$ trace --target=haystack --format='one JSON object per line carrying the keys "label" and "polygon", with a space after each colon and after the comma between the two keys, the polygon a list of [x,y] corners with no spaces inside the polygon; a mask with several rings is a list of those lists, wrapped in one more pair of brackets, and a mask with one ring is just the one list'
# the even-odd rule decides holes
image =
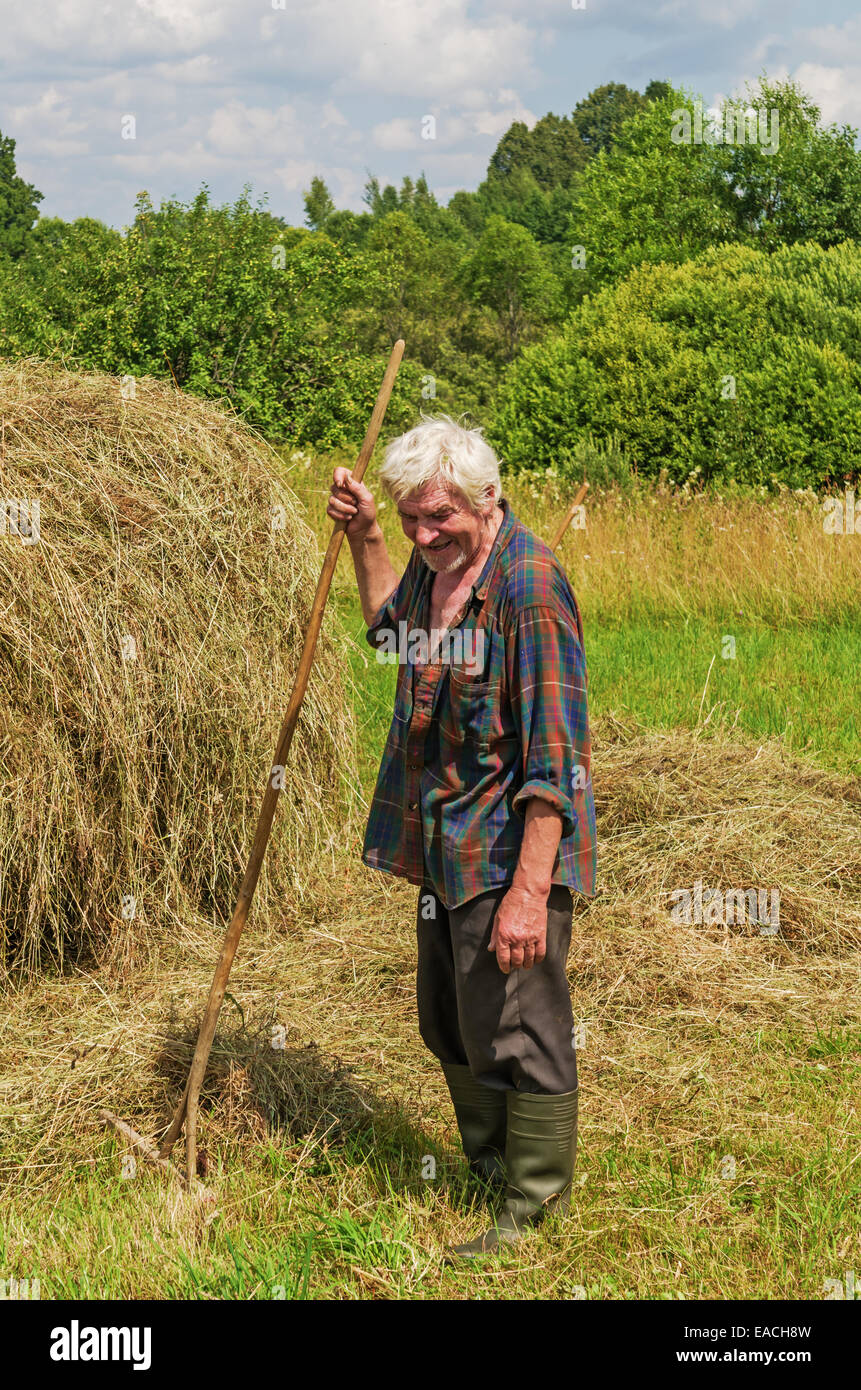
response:
{"label": "haystack", "polygon": [[[309,615],[321,558],[276,454],[229,413],[154,381],[78,374],[33,361],[0,365],[0,596],[0,949],[4,966],[32,971],[49,959],[59,964],[84,950],[131,961],[154,932],[186,929],[195,918],[221,926],[232,911]],[[268,915],[288,888],[301,898],[304,870],[318,848],[340,835],[355,737],[344,681],[343,641],[330,611],[325,620],[254,910]]]}

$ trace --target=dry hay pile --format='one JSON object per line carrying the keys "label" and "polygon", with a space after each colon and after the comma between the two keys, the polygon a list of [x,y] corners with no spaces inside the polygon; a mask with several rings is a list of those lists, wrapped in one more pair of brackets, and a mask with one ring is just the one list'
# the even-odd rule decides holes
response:
{"label": "dry hay pile", "polygon": [[[825,771],[789,753],[780,738],[758,743],[718,733],[713,738],[681,729],[654,731],[606,715],[593,724],[593,762],[599,842],[599,896],[578,902],[570,965],[576,1016],[586,1020],[595,1056],[623,1045],[616,1040],[621,1028],[632,1049],[659,1047],[668,1016],[700,1020],[734,1016],[808,1030],[812,1026],[857,1025],[861,982],[861,784],[856,776]],[[758,921],[727,898],[728,894],[761,889],[770,918],[773,889],[779,894],[778,923]],[[681,889],[690,893],[688,921],[682,914]],[[695,888],[701,884],[702,910],[697,920]]]}
{"label": "dry hay pile", "polygon": [[[278,459],[261,440],[220,409],[150,380],[138,380],[128,400],[118,379],[27,362],[0,365],[0,498],[5,504],[5,526],[0,529],[0,952],[3,965],[28,970],[86,948],[111,961],[128,962],[155,928],[183,930],[195,916],[221,924],[233,908],[320,571],[317,545],[294,496],[278,477]],[[273,837],[255,903],[262,913],[289,887],[301,895],[301,864],[343,824],[345,772],[353,763],[354,728],[342,681],[345,672],[327,616],[291,755]],[[38,521],[19,506],[38,501]]]}
{"label": "dry hay pile", "polygon": [[[789,753],[779,738],[752,745],[748,738],[710,737],[684,730],[648,731],[606,716],[595,723],[593,771],[598,821],[601,889],[628,917],[663,918],[710,933],[782,940],[798,952],[836,955],[861,948],[861,784],[857,776],[825,771]],[[766,921],[749,916],[751,888],[765,899]],[[748,899],[743,921],[739,903],[727,902],[727,892],[741,892]],[[684,921],[681,889],[691,894],[690,921]],[[768,920],[772,892],[779,894],[776,924]],[[693,890],[699,880],[703,905],[698,922]],[[722,896],[709,908],[708,891]]]}
{"label": "dry hay pile", "polygon": [[[757,1029],[778,1040],[770,1066],[804,1051],[817,1030],[858,1029],[861,994],[861,785],[856,777],[828,772],[790,754],[781,740],[651,729],[605,715],[594,720],[594,771],[599,841],[599,893],[593,900],[577,899],[569,966],[575,1020],[582,1024],[580,1068],[592,1133],[618,1134],[622,1125],[683,1142],[732,1128],[758,1073],[750,1061]],[[231,1011],[219,1026],[215,1063],[204,1090],[206,1142],[226,1134],[262,1133],[298,1115],[332,1137],[364,1128],[370,1106],[374,1125],[387,1128],[389,1099],[421,1127],[436,1112],[456,1145],[445,1081],[419,1036],[415,1015],[415,886],[388,879],[356,863],[355,877],[326,899],[316,920],[310,910],[288,942],[244,957],[241,977],[242,1029]],[[756,889],[779,891],[779,922],[713,921],[674,921],[672,895],[697,883],[707,892]],[[146,1002],[151,1029],[167,1038],[152,1096],[171,1078],[171,1096],[182,1082],[199,1022],[199,1000],[188,998],[170,1024],[156,1026],[155,1000]],[[687,1081],[705,1070],[715,1086],[702,1111],[680,1103]],[[288,1051],[274,1054],[268,1031],[273,1019],[290,1024]],[[152,1101],[144,1122],[155,1132],[167,1122],[170,1105]],[[139,1057],[134,1074],[128,1059],[130,1100],[148,1059]]]}

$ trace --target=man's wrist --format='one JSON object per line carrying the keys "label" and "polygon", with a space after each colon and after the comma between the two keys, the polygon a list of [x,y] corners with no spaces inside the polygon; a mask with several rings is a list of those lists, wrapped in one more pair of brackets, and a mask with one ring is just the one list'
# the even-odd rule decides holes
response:
{"label": "man's wrist", "polygon": [[531,797],[526,804],[524,836],[512,885],[532,897],[546,902],[552,886],[553,869],[557,858],[562,826],[562,816],[556,807],[539,797]]}
{"label": "man's wrist", "polygon": [[512,880],[512,888],[520,890],[529,896],[545,900],[549,895],[552,885],[552,876],[547,876],[525,868],[518,864]]}
{"label": "man's wrist", "polygon": [[358,534],[353,534],[347,533],[347,538],[352,550],[359,549],[365,545],[379,543],[383,538],[383,533],[379,523],[375,520],[367,530]]}

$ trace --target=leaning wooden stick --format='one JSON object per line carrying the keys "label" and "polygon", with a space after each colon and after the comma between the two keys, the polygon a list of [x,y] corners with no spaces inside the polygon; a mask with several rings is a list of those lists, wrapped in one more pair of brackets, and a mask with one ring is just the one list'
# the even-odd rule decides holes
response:
{"label": "leaning wooden stick", "polygon": [[[282,778],[272,773],[285,765],[307,685],[330,586],[347,523],[343,520],[335,522],[316,591],[293,690],[278,741],[249,860],[234,913],[222,946],[184,1092],[159,1150],[159,1158],[167,1159],[185,1124],[187,1181],[191,1184],[196,1176],[197,1155],[196,1136],[198,1101],[233,960],[248,914],[269,839]],[[357,481],[361,480],[376,443],[406,343],[401,338],[393,348],[365,438],[352,474]]]}
{"label": "leaning wooden stick", "polygon": [[584,481],[571,504],[551,543],[551,549],[556,550],[571,522],[587,491],[589,486],[588,482]]}
{"label": "leaning wooden stick", "polygon": [[[109,1125],[121,1136],[149,1163],[157,1167],[179,1182],[183,1188],[190,1187],[185,1177],[167,1158],[161,1157],[157,1148],[152,1142],[139,1134],[110,1111],[104,1109],[99,1112],[104,1122]],[[202,1184],[198,1179],[190,1185],[196,1196],[215,1202],[215,1194]]]}

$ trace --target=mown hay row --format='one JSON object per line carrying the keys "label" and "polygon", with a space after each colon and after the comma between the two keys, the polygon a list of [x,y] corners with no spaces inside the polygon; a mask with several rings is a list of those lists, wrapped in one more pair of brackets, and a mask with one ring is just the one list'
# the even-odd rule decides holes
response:
{"label": "mown hay row", "polygon": [[[782,740],[772,738],[758,745],[743,737],[711,736],[684,730],[649,731],[607,716],[595,720],[593,769],[599,837],[601,899],[594,900],[595,908],[605,914],[608,900],[618,910],[666,929],[684,927],[682,890],[690,894],[690,923],[699,935],[730,932],[785,943],[797,951],[831,955],[856,952],[861,943],[861,783],[856,776],[824,771],[788,753]],[[728,901],[727,893],[747,893],[763,894],[769,917],[773,891],[779,895],[776,924],[748,916],[739,922],[741,904]],[[697,922],[695,886],[703,905]],[[708,894],[723,896],[723,907],[713,895],[710,912]]]}

